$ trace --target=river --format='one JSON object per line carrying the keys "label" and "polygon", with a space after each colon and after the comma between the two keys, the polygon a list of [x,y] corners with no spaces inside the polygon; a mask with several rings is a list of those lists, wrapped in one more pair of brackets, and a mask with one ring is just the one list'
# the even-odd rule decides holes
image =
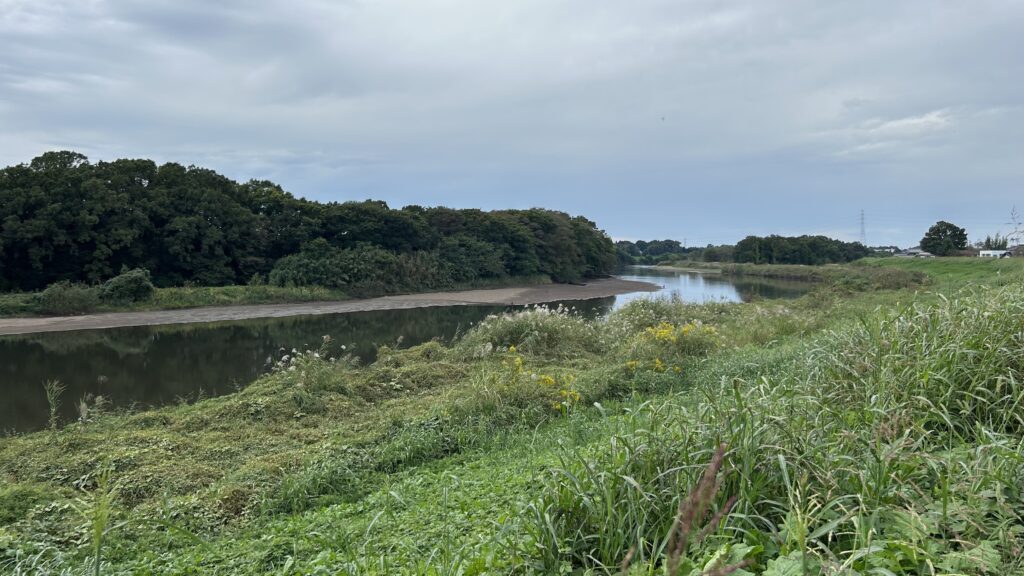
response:
{"label": "river", "polygon": [[[99,394],[113,406],[143,408],[221,395],[239,389],[268,371],[270,363],[287,351],[321,346],[324,335],[330,335],[336,352],[342,345],[365,361],[372,361],[378,345],[413,345],[437,338],[448,342],[490,314],[521,308],[510,306],[447,306],[259,319],[209,323],[82,330],[0,337],[0,387],[4,396],[0,406],[0,433],[25,432],[45,428],[49,416],[43,382],[57,379],[65,386],[59,416],[64,423],[75,418],[78,400]],[[634,299],[673,295],[692,302],[722,301],[737,302],[760,298],[797,298],[810,288],[800,282],[754,281],[644,267],[629,267],[618,277],[658,284],[662,289],[568,303],[588,317],[600,317]]]}

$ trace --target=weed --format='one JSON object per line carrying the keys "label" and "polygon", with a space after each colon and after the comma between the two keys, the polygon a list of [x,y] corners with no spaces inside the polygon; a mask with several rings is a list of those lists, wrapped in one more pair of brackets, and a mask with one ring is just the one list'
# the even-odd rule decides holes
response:
{"label": "weed", "polygon": [[95,477],[95,487],[77,500],[75,509],[85,522],[86,538],[91,552],[92,572],[94,576],[99,576],[101,572],[103,552],[106,538],[110,532],[124,525],[115,523],[115,501],[118,494],[119,486],[111,480],[111,467],[105,466]]}
{"label": "weed", "polygon": [[58,423],[61,396],[65,390],[65,386],[58,380],[50,380],[43,383],[49,409],[49,430],[57,430]]}

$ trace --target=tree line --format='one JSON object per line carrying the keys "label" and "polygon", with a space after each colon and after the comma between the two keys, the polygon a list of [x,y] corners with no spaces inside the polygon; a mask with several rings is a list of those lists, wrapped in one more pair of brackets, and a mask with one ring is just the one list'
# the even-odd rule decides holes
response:
{"label": "tree line", "polygon": [[661,262],[684,259],[693,249],[682,246],[681,241],[666,239],[647,241],[643,240],[633,241],[620,240],[615,243],[616,250],[620,264],[626,265],[635,264],[656,264]]}
{"label": "tree line", "polygon": [[636,241],[617,241],[616,248],[620,265],[639,264],[656,264],[675,261],[706,262],[727,262],[769,264],[807,264],[811,265],[849,262],[872,254],[871,250],[856,242],[844,242],[823,236],[809,236],[789,237],[773,235],[765,237],[748,236],[735,245],[709,245],[702,247],[683,247],[680,242],[672,240]]}
{"label": "tree line", "polygon": [[412,206],[394,210],[381,201],[319,203],[295,197],[271,181],[257,180],[239,183],[208,169],[134,158],[92,163],[82,153],[48,152],[27,163],[0,169],[0,290],[36,290],[59,281],[97,284],[129,269],[147,269],[157,286],[238,284],[263,281],[296,285],[318,284],[369,292],[443,288],[482,279],[546,275],[555,281],[572,281],[609,274],[617,264],[615,248],[609,237],[586,218],[543,209],[491,211]]}
{"label": "tree line", "polygon": [[740,263],[771,264],[794,264],[815,265],[850,262],[871,255],[871,250],[858,242],[846,242],[819,235],[807,235],[792,237],[771,235],[766,237],[748,236],[736,244],[733,254],[734,261]]}
{"label": "tree line", "polygon": [[871,250],[856,242],[844,242],[823,236],[809,236],[789,237],[773,235],[767,237],[749,236],[734,245],[709,245],[702,247],[683,247],[680,242],[673,240],[635,241],[616,241],[616,248],[620,265],[639,264],[656,264],[675,261],[704,262],[728,262],[770,264],[807,264],[811,265],[848,262],[874,254]]}

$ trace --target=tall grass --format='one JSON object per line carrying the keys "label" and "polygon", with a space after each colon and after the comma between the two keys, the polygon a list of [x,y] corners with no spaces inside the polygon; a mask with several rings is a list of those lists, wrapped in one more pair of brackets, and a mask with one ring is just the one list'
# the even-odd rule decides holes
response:
{"label": "tall grass", "polygon": [[88,543],[93,576],[100,576],[102,567],[102,557],[107,535],[121,525],[115,523],[115,503],[118,495],[119,487],[111,478],[111,470],[108,464],[95,477],[95,485],[93,489],[87,492],[76,502],[75,509],[82,519],[84,523],[85,538]]}
{"label": "tall grass", "polygon": [[44,390],[47,400],[49,411],[49,420],[48,422],[50,430],[56,430],[59,423],[60,398],[65,390],[65,386],[58,380],[50,380],[43,383]]}
{"label": "tall grass", "polygon": [[585,318],[571,309],[560,305],[554,308],[538,306],[514,313],[488,316],[459,342],[459,348],[471,356],[484,356],[496,350],[506,349],[510,346],[533,356],[555,359],[565,359],[582,356],[601,351],[608,344],[600,325]]}
{"label": "tall grass", "polygon": [[[623,421],[621,431],[585,452],[566,453],[529,509],[521,552],[539,572],[567,565],[613,574],[628,555],[634,566],[664,567],[665,535],[683,494],[698,483],[698,473],[720,441],[730,446],[723,472],[722,493],[736,496],[735,508],[701,546],[696,567],[721,558],[747,562],[753,571],[782,575],[791,566],[803,573],[934,573],[1017,574],[1024,568],[1024,504],[1018,487],[1024,478],[1024,443],[1021,438],[1024,395],[1024,291],[1017,286],[990,293],[966,293],[931,306],[913,305],[871,317],[858,325],[826,335],[810,346],[777,352],[788,357],[782,362],[761,361],[768,368],[750,373],[729,362],[704,375],[695,393],[660,405],[646,404]],[[731,503],[719,495],[715,505],[723,509]]]}

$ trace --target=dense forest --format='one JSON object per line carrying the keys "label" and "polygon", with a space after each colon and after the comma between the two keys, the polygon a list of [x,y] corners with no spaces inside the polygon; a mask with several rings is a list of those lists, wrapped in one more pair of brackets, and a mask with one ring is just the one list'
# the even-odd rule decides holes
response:
{"label": "dense forest", "polygon": [[295,197],[270,181],[236,182],[209,169],[136,159],[91,163],[79,153],[65,151],[45,153],[32,161],[0,170],[0,290],[35,290],[60,281],[96,284],[129,269],[147,269],[158,287],[190,284],[215,286],[267,281],[282,285],[322,285],[364,293],[443,288],[483,279],[545,275],[556,281],[571,281],[608,274],[617,264],[613,241],[590,220],[543,209],[493,211],[411,206],[396,210],[379,201],[318,203]]}
{"label": "dense forest", "polygon": [[871,255],[871,250],[858,242],[845,242],[822,236],[810,236],[788,237],[772,235],[767,237],[749,236],[737,243],[733,252],[734,261],[741,263],[770,264],[799,264],[814,265],[849,262]]}

